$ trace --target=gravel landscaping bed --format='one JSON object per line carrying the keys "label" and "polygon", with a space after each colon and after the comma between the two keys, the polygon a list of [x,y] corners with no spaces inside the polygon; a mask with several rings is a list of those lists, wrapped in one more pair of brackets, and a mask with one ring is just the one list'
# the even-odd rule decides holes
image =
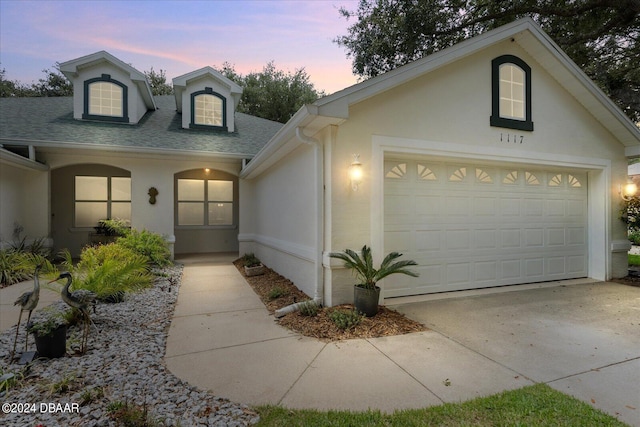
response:
{"label": "gravel landscaping bed", "polygon": [[[68,330],[67,355],[59,359],[37,359],[26,367],[8,363],[15,332],[15,326],[0,335],[0,373],[14,372],[19,382],[6,393],[0,388],[0,402],[3,406],[0,416],[0,425],[5,426],[84,427],[124,425],[124,413],[133,408],[140,414],[146,413],[147,419],[153,423],[135,425],[166,426],[243,426],[257,423],[259,416],[247,406],[234,403],[192,386],[176,377],[167,370],[163,358],[165,352],[167,332],[171,322],[183,267],[178,265],[163,270],[166,277],[159,277],[152,288],[136,294],[129,295],[124,302],[113,304],[98,304],[96,313],[91,317],[97,327],[91,327],[86,355],[77,354],[80,342],[81,326],[73,326]],[[24,314],[17,346],[17,353],[24,348]],[[30,335],[29,350],[35,350],[35,345]],[[7,414],[7,409],[16,411]]]}

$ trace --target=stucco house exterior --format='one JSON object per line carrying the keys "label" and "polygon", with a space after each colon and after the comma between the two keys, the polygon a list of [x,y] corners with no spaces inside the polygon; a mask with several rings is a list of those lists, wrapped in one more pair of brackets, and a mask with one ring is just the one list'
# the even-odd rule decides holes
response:
{"label": "stucco house exterior", "polygon": [[[354,278],[328,253],[370,245],[378,262],[390,251],[398,251],[418,262],[419,279],[396,274],[382,281],[382,298],[577,278],[609,279],[626,275],[628,244],[625,227],[617,214],[621,201],[618,189],[627,180],[627,158],[640,156],[640,131],[531,19],[522,19],[326,97],[302,108],[255,156],[240,173],[240,252],[253,252],[268,265],[292,280],[306,293],[329,306],[352,301]],[[349,175],[354,168],[360,169],[363,177],[353,180]]]}
{"label": "stucco house exterior", "polygon": [[77,253],[89,240],[97,219],[117,217],[129,219],[133,227],[165,234],[177,253],[235,251],[253,253],[312,297],[329,306],[352,301],[353,277],[328,253],[370,245],[378,262],[392,250],[418,262],[419,278],[397,275],[380,282],[383,298],[576,278],[608,279],[626,275],[628,243],[624,224],[617,217],[621,201],[618,188],[627,181],[627,158],[640,156],[640,131],[531,19],[522,19],[346,89],[302,107],[285,125],[234,112],[242,89],[209,67],[174,78],[175,96],[154,97],[143,74],[104,51],[62,63],[61,70],[74,84],[74,98],[0,99],[0,242],[8,244],[18,223],[29,237],[48,236],[54,249],[66,247]]}
{"label": "stucco house exterior", "polygon": [[283,125],[234,111],[243,89],[208,66],[174,79],[175,96],[153,96],[145,75],[107,52],[102,51],[60,64],[60,70],[74,84],[74,96],[54,98],[1,98],[0,104],[0,240],[5,247],[13,241],[15,228],[22,228],[22,236],[35,237],[47,236],[54,249],[68,248],[75,255],[89,242],[99,219],[118,218],[130,220],[132,227],[145,229],[165,235],[175,253],[237,251],[239,216],[238,176],[244,162],[252,157]]}

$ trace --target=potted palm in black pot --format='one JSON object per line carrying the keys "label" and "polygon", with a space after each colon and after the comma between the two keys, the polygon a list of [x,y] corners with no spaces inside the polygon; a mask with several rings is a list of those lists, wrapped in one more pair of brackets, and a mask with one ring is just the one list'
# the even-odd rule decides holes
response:
{"label": "potted palm in black pot", "polygon": [[365,245],[361,251],[361,255],[352,250],[347,249],[343,252],[336,252],[330,253],[330,257],[341,259],[345,262],[345,267],[353,270],[355,275],[359,282],[354,287],[354,305],[357,310],[369,317],[375,316],[378,311],[378,305],[380,293],[380,288],[376,283],[380,280],[392,274],[405,274],[414,277],[419,277],[418,273],[408,269],[405,267],[417,265],[416,261],[410,260],[395,261],[403,254],[396,252],[391,252],[384,259],[378,269],[374,268],[373,263],[373,259],[370,248]]}

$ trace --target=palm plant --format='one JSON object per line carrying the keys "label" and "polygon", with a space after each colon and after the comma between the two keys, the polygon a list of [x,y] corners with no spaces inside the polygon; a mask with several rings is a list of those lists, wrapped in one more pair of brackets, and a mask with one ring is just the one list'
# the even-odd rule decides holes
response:
{"label": "palm plant", "polygon": [[134,292],[153,285],[153,277],[147,267],[147,258],[115,243],[86,248],[82,251],[80,260],[75,266],[69,251],[62,252],[64,260],[62,266],[73,275],[73,285],[75,289],[85,289],[95,293],[98,299],[105,301],[113,300],[117,301],[121,299],[126,292]]}
{"label": "palm plant", "polygon": [[410,260],[394,261],[403,255],[397,252],[390,252],[384,259],[378,269],[374,268],[371,250],[368,246],[364,245],[361,251],[361,255],[351,249],[347,249],[343,252],[333,252],[328,255],[331,257],[340,259],[345,262],[345,267],[353,270],[355,275],[359,282],[357,286],[369,289],[374,289],[378,281],[392,274],[405,274],[414,277],[419,277],[418,273],[408,269],[405,267],[417,265],[416,261]]}

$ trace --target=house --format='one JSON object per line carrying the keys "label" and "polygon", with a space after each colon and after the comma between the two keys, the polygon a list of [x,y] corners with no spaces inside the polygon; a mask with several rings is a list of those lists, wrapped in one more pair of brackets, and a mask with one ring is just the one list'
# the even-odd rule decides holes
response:
{"label": "house", "polygon": [[285,125],[234,112],[242,89],[209,67],[174,78],[175,96],[153,97],[143,74],[104,51],[61,64],[61,71],[74,83],[74,98],[0,99],[0,231],[3,243],[11,239],[16,223],[30,236],[50,236],[54,247],[68,247],[77,253],[90,239],[97,220],[108,217],[130,218],[132,226],[165,234],[177,253],[224,251],[252,252],[311,296],[329,306],[351,301],[353,277],[328,253],[370,244],[378,262],[391,250],[419,263],[420,278],[394,275],[381,282],[383,298],[576,278],[605,280],[626,275],[628,243],[624,224],[616,216],[622,201],[617,189],[627,181],[627,158],[640,156],[640,131],[531,19],[522,19],[303,106]]}
{"label": "house", "polygon": [[627,180],[627,159],[640,156],[640,131],[532,20],[524,18],[326,97],[300,109],[240,172],[240,252],[252,252],[311,296],[329,306],[352,301],[354,278],[328,253],[370,245],[378,262],[392,250],[418,262],[419,279],[396,274],[381,282],[383,298],[577,278],[605,280],[626,275],[628,243],[624,223],[617,218],[621,200],[618,188]]}
{"label": "house", "polygon": [[48,236],[54,249],[68,248],[74,254],[93,239],[98,220],[108,218],[129,219],[132,226],[165,235],[174,253],[238,251],[239,199],[238,176],[244,162],[252,157],[281,128],[282,124],[236,112],[242,89],[209,66],[174,79],[175,96],[153,96],[144,74],[106,52],[102,51],[60,64],[60,70],[74,85],[74,96],[58,98],[1,98],[0,104],[0,240],[5,247],[15,238],[18,230],[30,237]]}

